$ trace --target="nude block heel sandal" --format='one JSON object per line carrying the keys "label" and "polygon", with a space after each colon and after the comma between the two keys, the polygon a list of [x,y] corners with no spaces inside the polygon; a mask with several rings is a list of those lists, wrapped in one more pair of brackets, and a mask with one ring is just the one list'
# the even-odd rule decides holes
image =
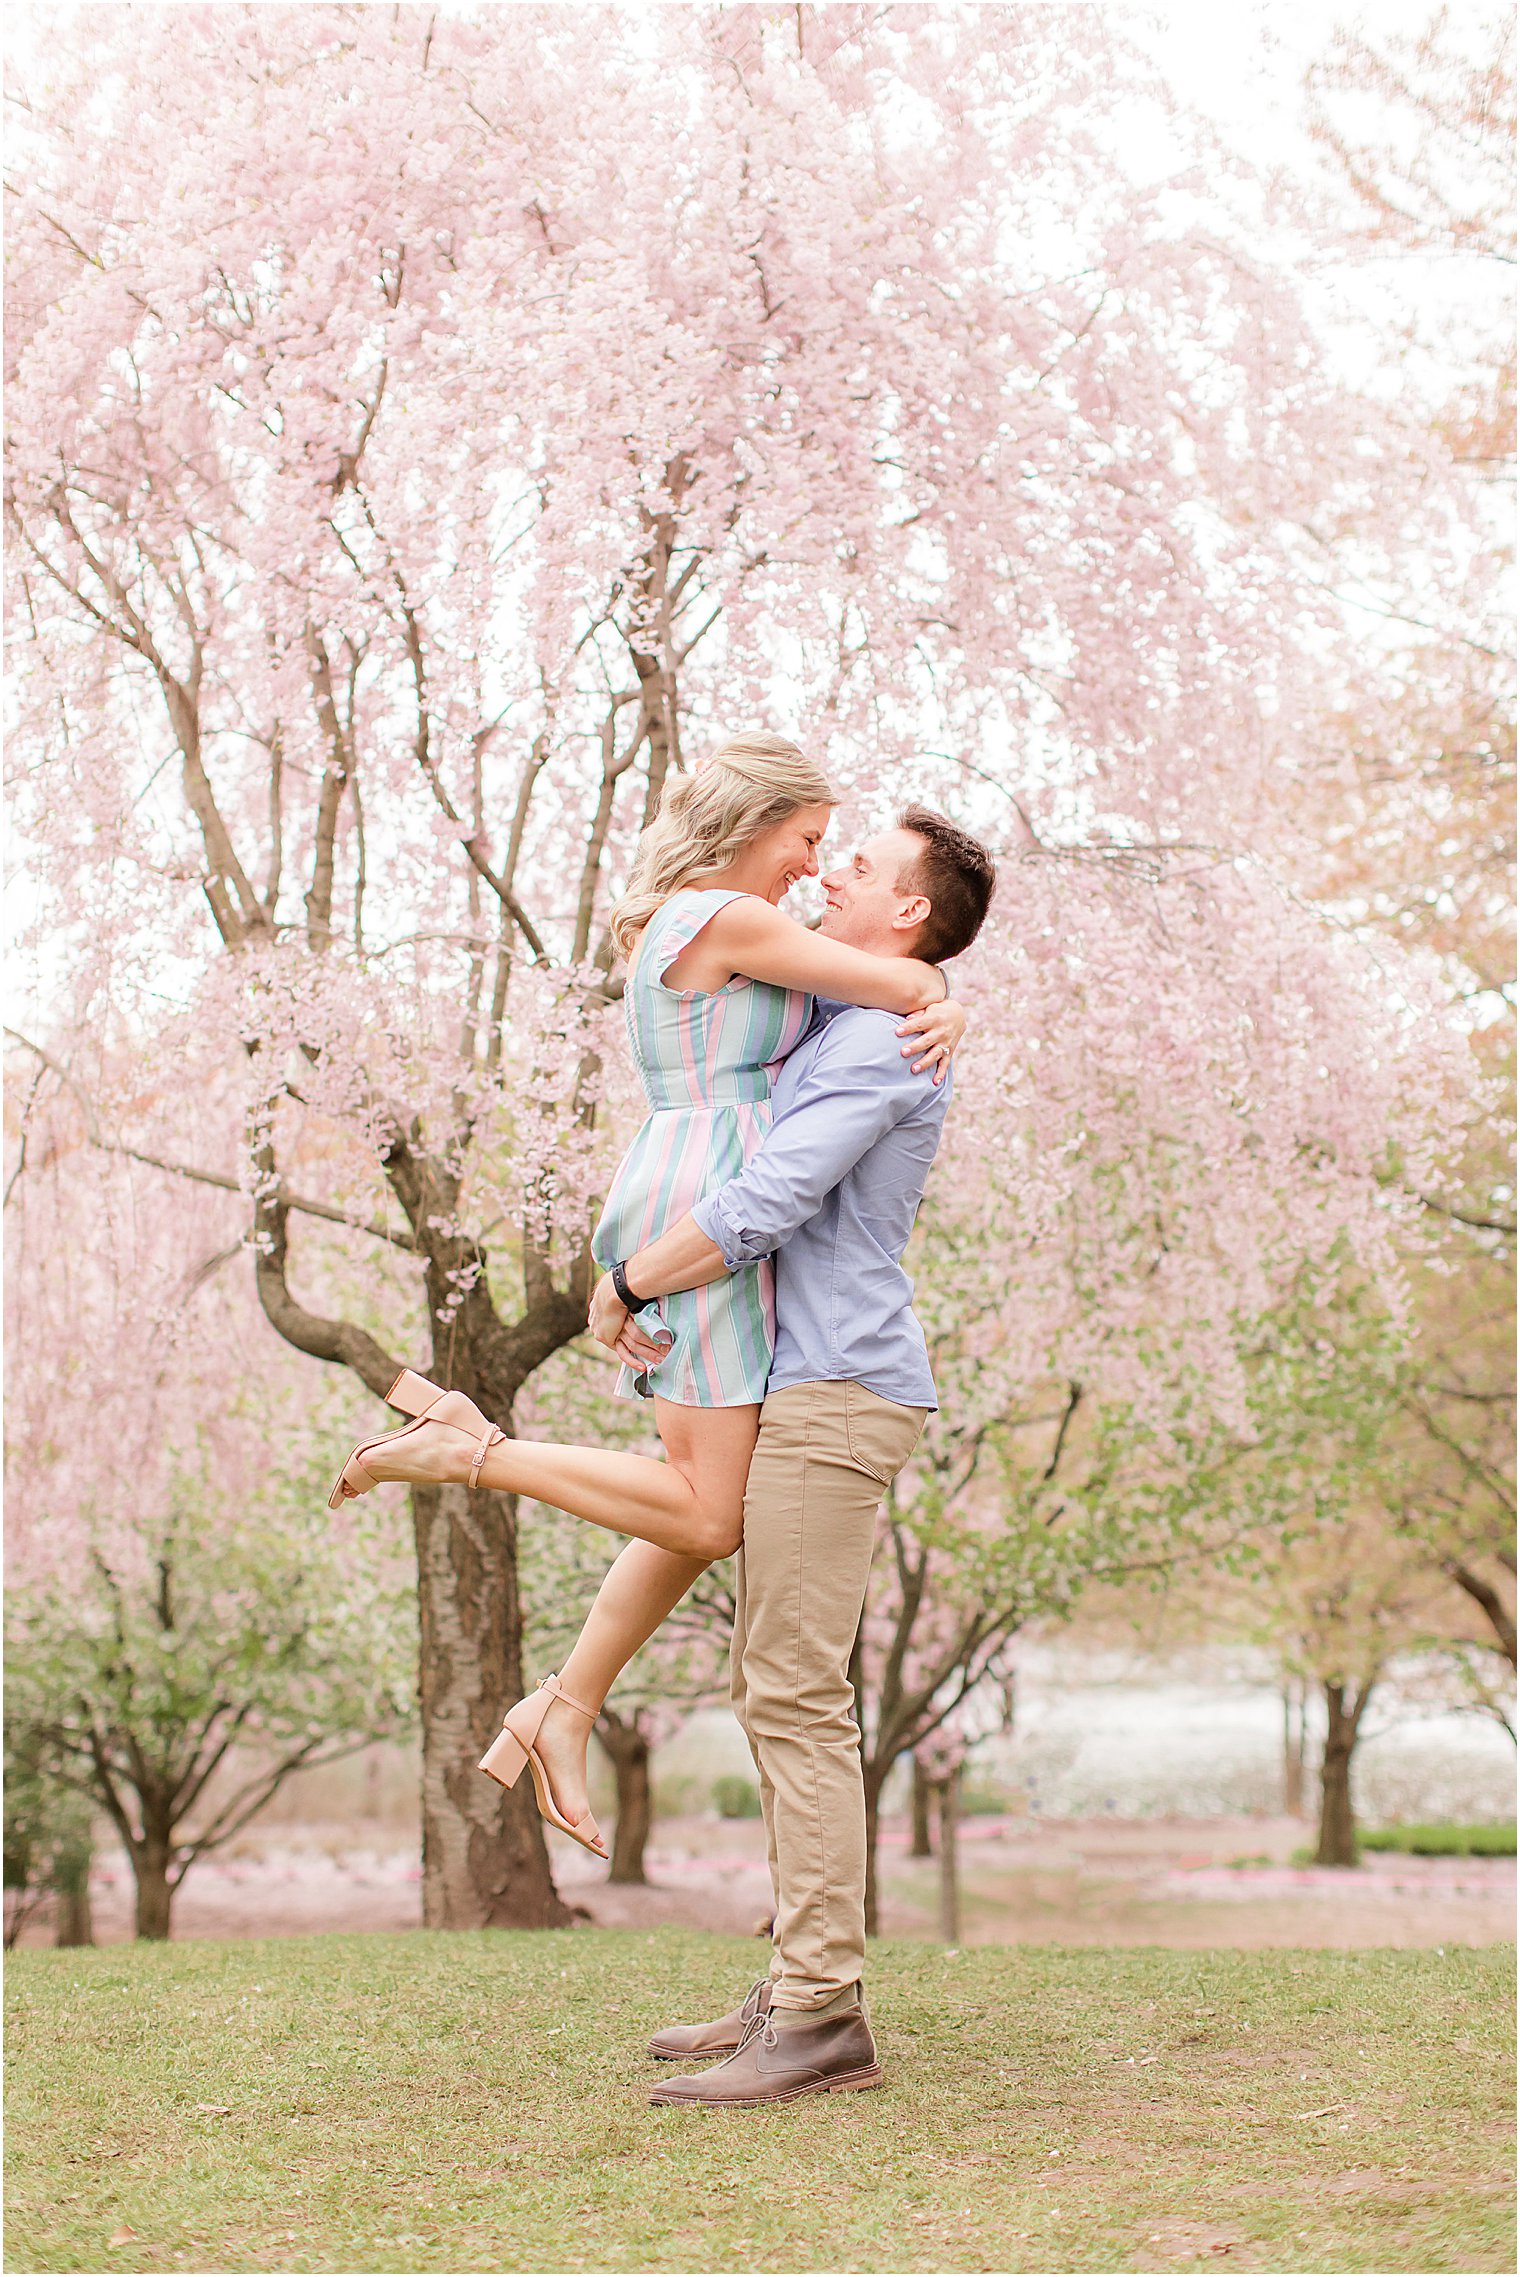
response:
{"label": "nude block heel sandal", "polygon": [[418,1419],[444,1395],[440,1387],[415,1371],[402,1369],[386,1394],[386,1404]]}
{"label": "nude block heel sandal", "polygon": [[440,1423],[457,1430],[475,1442],[467,1483],[471,1491],[478,1487],[481,1467],[490,1448],[504,1441],[506,1435],[488,1421],[473,1401],[460,1392],[443,1389],[412,1370],[402,1369],[387,1393],[387,1404],[418,1419],[400,1430],[360,1445],[348,1458],[328,1499],[328,1507],[336,1511],[346,1500],[358,1498],[380,1483],[365,1466],[365,1458],[382,1448],[393,1449],[419,1429],[423,1423]]}
{"label": "nude block heel sandal", "polygon": [[505,1788],[512,1788],[529,1762],[528,1754],[510,1730],[504,1727],[479,1764],[478,1768],[497,1780]]}
{"label": "nude block heel sandal", "polygon": [[557,1699],[594,1722],[597,1712],[567,1695],[555,1673],[541,1680],[537,1690],[508,1710],[502,1730],[477,1767],[508,1789],[514,1785],[525,1767],[531,1770],[539,1812],[547,1822],[599,1857],[607,1857],[606,1845],[589,1810],[573,1823],[567,1819],[555,1802],[546,1767],[535,1743],[551,1703]]}

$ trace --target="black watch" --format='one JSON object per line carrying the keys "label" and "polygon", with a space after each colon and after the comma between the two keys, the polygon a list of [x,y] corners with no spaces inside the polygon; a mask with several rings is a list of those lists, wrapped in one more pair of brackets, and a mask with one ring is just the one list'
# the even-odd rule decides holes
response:
{"label": "black watch", "polygon": [[631,1290],[626,1275],[624,1261],[614,1261],[609,1268],[609,1274],[620,1302],[630,1314],[638,1313],[649,1300],[639,1297]]}

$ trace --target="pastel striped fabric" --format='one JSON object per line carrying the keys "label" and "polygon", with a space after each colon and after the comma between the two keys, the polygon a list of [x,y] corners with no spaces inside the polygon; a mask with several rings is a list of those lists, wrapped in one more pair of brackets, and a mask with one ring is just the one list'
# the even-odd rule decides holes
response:
{"label": "pastel striped fabric", "polygon": [[[629,1038],[651,1111],[615,1175],[592,1245],[600,1266],[631,1256],[742,1168],[756,1150],[772,1119],[770,1091],[773,1069],[799,1041],[812,1016],[811,996],[738,977],[716,992],[679,991],[664,986],[665,970],[718,910],[740,895],[728,890],[688,890],[672,896],[646,925],[624,1001]],[[639,1324],[653,1337],[671,1336],[670,1354],[649,1373],[652,1392],[677,1404],[704,1407],[743,1406],[763,1399],[775,1341],[774,1268],[768,1261],[743,1268],[706,1287],[662,1298],[642,1311]],[[625,1367],[617,1379],[617,1396],[635,1396],[636,1374]]]}

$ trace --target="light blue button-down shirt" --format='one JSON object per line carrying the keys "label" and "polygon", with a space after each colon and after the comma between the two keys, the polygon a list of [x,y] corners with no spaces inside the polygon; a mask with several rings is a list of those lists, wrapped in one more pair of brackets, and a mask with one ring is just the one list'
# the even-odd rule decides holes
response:
{"label": "light blue button-down shirt", "polygon": [[898,1404],[934,1408],[938,1403],[922,1330],[912,1310],[913,1285],[900,1263],[940,1138],[953,1078],[937,1087],[902,1057],[896,1014],[824,1004],[823,1021],[787,1058],[775,1082],[773,1125],[746,1169],[694,1208],[693,1217],[731,1266],[776,1255],[777,1342],[768,1389],[818,1381],[854,1381]]}

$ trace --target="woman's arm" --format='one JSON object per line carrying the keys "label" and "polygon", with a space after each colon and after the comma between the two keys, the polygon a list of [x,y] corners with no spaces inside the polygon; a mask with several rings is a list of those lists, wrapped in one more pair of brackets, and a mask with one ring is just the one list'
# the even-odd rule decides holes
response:
{"label": "woman's arm", "polygon": [[[672,972],[697,952],[708,969],[721,965],[727,976],[739,975],[865,1007],[906,1014],[945,999],[949,985],[938,969],[915,958],[875,956],[815,933],[756,896],[744,895],[721,908],[669,968]],[[709,978],[696,985],[723,985]]]}

